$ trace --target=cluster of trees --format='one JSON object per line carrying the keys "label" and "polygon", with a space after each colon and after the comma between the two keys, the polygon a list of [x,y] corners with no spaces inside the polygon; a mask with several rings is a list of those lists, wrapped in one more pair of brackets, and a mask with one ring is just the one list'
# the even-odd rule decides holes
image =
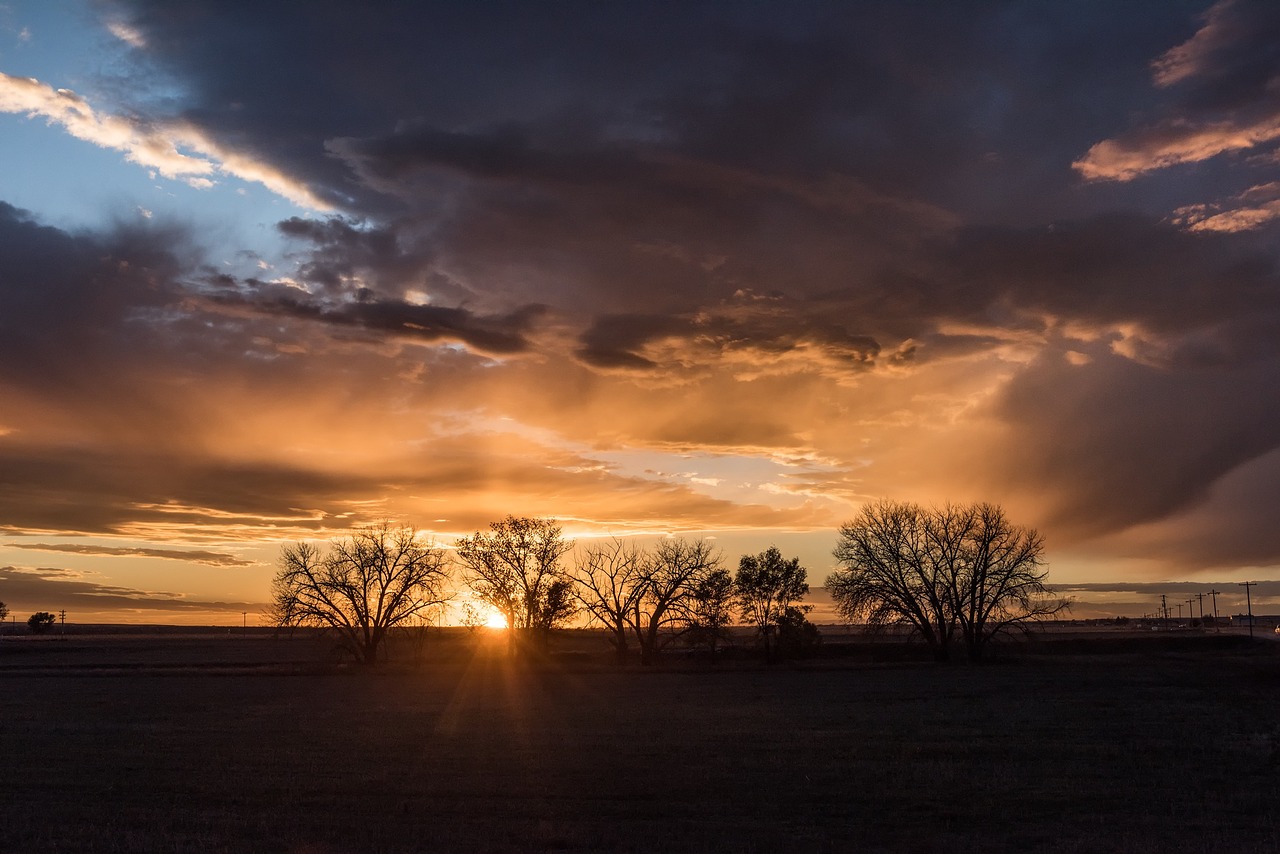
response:
{"label": "cluster of trees", "polygon": [[[742,557],[735,575],[727,571],[721,553],[705,540],[663,539],[647,549],[634,541],[615,539],[577,549],[552,520],[510,516],[456,542],[453,554],[471,591],[505,618],[512,646],[544,647],[552,630],[580,614],[604,629],[621,663],[637,651],[642,664],[652,664],[663,649],[678,639],[705,646],[714,655],[735,618],[754,627],[767,658],[815,644],[819,637],[801,600],[808,594],[807,572],[797,558],[785,559],[776,547]],[[910,503],[883,501],[865,506],[856,519],[841,526],[834,554],[841,567],[825,580],[840,614],[853,623],[909,625],[945,660],[958,642],[975,661],[995,636],[1064,610],[1070,603],[1054,597],[1044,584],[1043,541],[1036,531],[1012,525],[997,505],[981,504],[926,508]],[[323,626],[335,631],[342,645],[361,662],[375,664],[393,628],[426,617],[454,596],[454,562],[447,551],[421,539],[413,529],[384,523],[332,542],[326,552],[304,542],[283,549],[273,586],[270,619],[277,626]]]}
{"label": "cluster of trees", "polygon": [[[667,538],[648,550],[632,542],[617,539],[579,549],[570,567],[564,562],[575,546],[551,520],[510,516],[456,542],[453,553],[461,567],[461,578],[478,597],[505,617],[510,645],[544,648],[551,630],[579,614],[606,628],[620,662],[628,660],[634,645],[643,664],[652,664],[661,650],[679,638],[706,646],[714,654],[736,616],[755,628],[767,655],[817,642],[817,630],[806,618],[809,608],[798,603],[808,593],[807,574],[797,558],[786,560],[776,548],[742,557],[736,577],[724,567],[722,555],[707,542]],[[272,607],[267,619],[277,626],[321,626],[335,631],[341,645],[359,661],[376,663],[393,628],[440,607],[455,594],[448,552],[422,539],[413,529],[384,523],[332,542],[326,552],[307,542],[284,547],[272,586]]]}
{"label": "cluster of trees", "polygon": [[875,625],[907,624],[929,644],[938,660],[949,659],[953,646],[960,643],[971,660],[981,659],[992,638],[1064,611],[1071,603],[1055,597],[1045,584],[1047,573],[1043,559],[1043,539],[1036,531],[1011,524],[1000,507],[992,504],[953,505],[927,508],[913,503],[886,501],[866,505],[854,520],[841,526],[834,554],[841,567],[825,581],[840,614],[849,620]]}
{"label": "cluster of trees", "polygon": [[[36,634],[45,633],[55,625],[57,617],[50,612],[41,611],[31,614],[26,622],[29,631]],[[10,610],[6,603],[0,601],[0,623],[10,616]]]}
{"label": "cluster of trees", "polygon": [[816,630],[805,616],[809,607],[797,604],[808,592],[807,573],[796,558],[787,561],[774,546],[757,555],[743,555],[735,577],[724,567],[722,555],[706,541],[671,538],[645,549],[633,542],[616,539],[584,548],[573,572],[577,598],[593,622],[606,628],[619,662],[627,661],[634,640],[642,664],[651,664],[662,649],[679,638],[707,647],[713,656],[736,615],[746,623],[755,627],[768,658],[777,655],[779,631],[798,643],[816,639]]}

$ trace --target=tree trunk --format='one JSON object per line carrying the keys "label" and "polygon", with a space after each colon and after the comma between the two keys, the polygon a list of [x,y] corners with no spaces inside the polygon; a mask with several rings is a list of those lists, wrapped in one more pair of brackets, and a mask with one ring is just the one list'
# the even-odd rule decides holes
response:
{"label": "tree trunk", "polygon": [[626,637],[626,628],[615,630],[615,635],[613,643],[615,650],[616,662],[620,665],[625,665],[629,657],[629,650]]}

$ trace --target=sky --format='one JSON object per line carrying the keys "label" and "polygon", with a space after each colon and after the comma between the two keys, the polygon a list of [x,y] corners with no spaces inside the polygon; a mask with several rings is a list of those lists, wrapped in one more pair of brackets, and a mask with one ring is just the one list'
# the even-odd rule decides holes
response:
{"label": "sky", "polygon": [[715,536],[730,564],[773,543],[803,561],[815,586],[831,569],[837,527],[869,500],[992,502],[1045,537],[1050,581],[1081,600],[1076,615],[1152,612],[1158,598],[1214,589],[1229,613],[1254,579],[1255,608],[1280,603],[1280,268],[1280,6],[1266,0],[1116,2],[458,3],[5,0],[0,6],[0,597],[18,614],[63,609],[80,621],[237,623],[262,609],[282,543],[332,537],[379,518],[407,522],[446,545],[508,514],[556,517],[570,536]]}

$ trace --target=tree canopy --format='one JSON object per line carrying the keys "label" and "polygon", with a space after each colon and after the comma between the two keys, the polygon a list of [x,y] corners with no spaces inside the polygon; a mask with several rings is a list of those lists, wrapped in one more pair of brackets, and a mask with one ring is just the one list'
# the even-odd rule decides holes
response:
{"label": "tree canopy", "polygon": [[826,585],[843,617],[873,624],[904,623],[915,628],[942,661],[949,657],[953,640],[960,638],[971,661],[982,658],[989,642],[997,635],[1059,613],[1070,606],[1067,600],[1056,598],[1044,583],[1043,540],[1037,531],[1011,524],[998,504],[951,505],[929,508],[914,504],[886,500],[866,505],[855,519],[841,526],[834,554],[841,567],[827,578]]}
{"label": "tree canopy", "polygon": [[506,619],[513,647],[521,637],[531,637],[540,645],[544,645],[552,628],[564,622],[576,612],[573,582],[560,564],[561,558],[573,548],[573,543],[563,537],[561,528],[550,519],[508,516],[490,524],[488,532],[479,532],[456,541],[456,554],[465,567],[467,583],[480,598],[501,613]]}
{"label": "tree canopy", "polygon": [[391,630],[429,612],[452,597],[448,559],[444,551],[422,540],[414,529],[385,522],[332,541],[325,552],[306,541],[282,548],[279,569],[272,583],[272,606],[267,618],[277,626],[321,626],[335,631],[341,646],[366,665],[375,665]]}
{"label": "tree canopy", "polygon": [[789,609],[809,592],[806,569],[801,566],[798,558],[784,559],[777,547],[772,546],[757,555],[743,555],[733,582],[743,620],[757,627],[767,656],[772,657],[775,651],[774,636],[780,622]]}

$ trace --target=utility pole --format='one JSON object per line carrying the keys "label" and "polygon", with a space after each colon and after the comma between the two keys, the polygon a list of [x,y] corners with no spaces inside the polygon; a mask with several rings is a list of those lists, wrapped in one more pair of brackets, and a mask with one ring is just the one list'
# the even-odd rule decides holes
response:
{"label": "utility pole", "polygon": [[1254,635],[1253,628],[1253,617],[1251,607],[1250,587],[1257,585],[1256,581],[1238,583],[1238,586],[1244,586],[1246,590],[1247,604],[1247,610],[1249,622],[1249,632],[1251,639]]}
{"label": "utility pole", "polygon": [[59,613],[61,622],[61,633],[65,638],[65,619],[66,613],[65,609],[61,609]]}
{"label": "utility pole", "polygon": [[1215,621],[1215,631],[1220,632],[1220,627],[1219,623],[1218,610],[1216,604],[1216,596],[1220,592],[1215,589],[1211,589],[1209,592],[1212,598]]}
{"label": "utility pole", "polygon": [[1204,592],[1199,593],[1195,594],[1199,602],[1201,623],[1202,627],[1203,627],[1204,616],[1203,601]]}
{"label": "utility pole", "polygon": [[1165,594],[1161,594],[1161,612],[1165,631],[1168,631],[1168,608]]}
{"label": "utility pole", "polygon": [[1175,606],[1178,610],[1178,623],[1179,627],[1181,626],[1182,612],[1183,603],[1180,602],[1175,604]]}
{"label": "utility pole", "polygon": [[242,613],[242,636],[247,635],[247,611]]}
{"label": "utility pole", "polygon": [[1189,625],[1194,622],[1194,598],[1192,598],[1187,600],[1188,610],[1188,619]]}

